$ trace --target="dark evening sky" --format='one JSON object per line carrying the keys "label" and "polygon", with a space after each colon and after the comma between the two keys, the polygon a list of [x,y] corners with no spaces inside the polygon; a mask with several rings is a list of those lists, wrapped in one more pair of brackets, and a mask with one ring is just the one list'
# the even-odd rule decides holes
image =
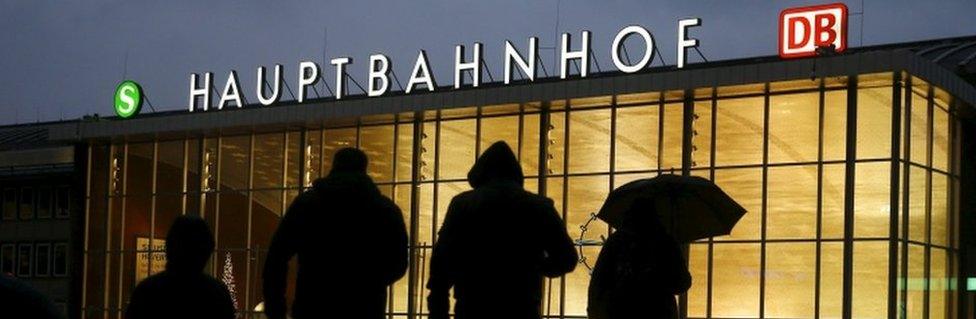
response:
{"label": "dark evening sky", "polygon": [[[220,91],[230,70],[237,70],[241,77],[241,88],[248,100],[254,103],[255,67],[284,64],[286,82],[295,87],[299,61],[318,61],[330,86],[335,73],[327,59],[343,56],[354,58],[347,72],[364,86],[369,54],[386,53],[392,60],[395,73],[405,85],[419,49],[425,49],[440,85],[452,83],[454,44],[484,43],[485,59],[496,81],[501,80],[504,40],[509,39],[522,51],[531,35],[540,37],[540,47],[554,46],[557,31],[577,34],[584,29],[592,31],[595,57],[604,71],[614,69],[609,57],[610,43],[615,33],[629,24],[640,24],[651,31],[667,65],[675,62],[678,19],[685,17],[701,17],[703,26],[691,29],[690,36],[700,40],[702,51],[709,60],[776,55],[779,11],[789,7],[826,3],[822,1],[678,1],[664,2],[621,0],[592,1],[566,0],[559,2],[557,30],[557,0],[531,1],[434,1],[251,1],[229,0],[203,1],[50,1],[0,0],[0,125],[77,118],[86,114],[113,115],[112,100],[115,87],[124,77],[140,82],[157,111],[186,109],[190,73],[214,72],[214,84]],[[868,0],[864,2],[863,46],[970,35],[976,35],[976,25],[970,17],[976,10],[976,1],[944,1]],[[860,46],[862,16],[850,16],[849,46]],[[555,68],[552,50],[539,52],[551,76]],[[861,1],[846,1],[852,14],[862,10]],[[691,55],[689,63],[701,62],[697,55]],[[324,62],[322,53],[327,32]]]}

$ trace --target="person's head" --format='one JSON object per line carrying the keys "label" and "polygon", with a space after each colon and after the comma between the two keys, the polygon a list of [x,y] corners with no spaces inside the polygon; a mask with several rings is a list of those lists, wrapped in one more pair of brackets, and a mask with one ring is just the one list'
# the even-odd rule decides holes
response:
{"label": "person's head", "polygon": [[499,181],[515,183],[522,187],[524,181],[524,177],[520,165],[516,156],[507,143],[503,141],[499,141],[494,143],[482,153],[467,175],[469,183],[474,189],[494,181]]}
{"label": "person's head", "polygon": [[330,174],[337,173],[350,173],[365,174],[368,163],[368,159],[365,153],[358,149],[354,148],[343,148],[335,153]]}
{"label": "person's head", "polygon": [[213,236],[208,226],[204,220],[198,217],[184,215],[176,218],[169,231],[166,238],[166,251],[167,263],[166,267],[168,271],[189,272],[202,272],[207,262],[214,250],[215,244]]}

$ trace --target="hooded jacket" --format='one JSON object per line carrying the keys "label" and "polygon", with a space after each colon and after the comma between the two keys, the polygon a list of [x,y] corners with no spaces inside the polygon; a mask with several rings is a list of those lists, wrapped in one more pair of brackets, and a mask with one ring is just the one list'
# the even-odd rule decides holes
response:
{"label": "hooded jacket", "polygon": [[338,153],[337,160],[328,176],[315,182],[311,190],[299,195],[289,207],[272,239],[264,269],[264,282],[265,312],[269,319],[283,318],[287,310],[285,292],[289,260],[293,255],[298,255],[298,270],[292,318],[384,318],[387,286],[403,276],[407,269],[408,257],[408,244],[404,221],[400,209],[390,200],[382,195],[365,172],[365,165],[350,165],[341,161]]}
{"label": "hooded jacket", "polygon": [[523,176],[518,161],[508,145],[497,141],[482,154],[468,174],[468,180],[473,189],[452,198],[432,254],[429,279],[427,286],[430,291],[428,302],[431,319],[448,319],[450,289],[454,289],[455,306],[454,310],[456,319],[488,318],[541,319],[541,303],[544,277],[558,277],[573,270],[577,261],[575,247],[550,199],[523,190]]}

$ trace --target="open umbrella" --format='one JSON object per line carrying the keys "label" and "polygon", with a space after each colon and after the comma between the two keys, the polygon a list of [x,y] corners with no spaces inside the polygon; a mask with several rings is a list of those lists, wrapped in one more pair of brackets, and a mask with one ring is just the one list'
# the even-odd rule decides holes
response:
{"label": "open umbrella", "polygon": [[699,239],[729,234],[734,226],[747,211],[714,183],[701,177],[666,174],[652,178],[637,180],[626,184],[612,191],[605,202],[597,216],[615,228],[620,228],[627,213],[652,213],[650,212],[635,212],[631,209],[637,199],[649,199],[654,201],[657,213],[663,225],[678,242],[689,242]]}

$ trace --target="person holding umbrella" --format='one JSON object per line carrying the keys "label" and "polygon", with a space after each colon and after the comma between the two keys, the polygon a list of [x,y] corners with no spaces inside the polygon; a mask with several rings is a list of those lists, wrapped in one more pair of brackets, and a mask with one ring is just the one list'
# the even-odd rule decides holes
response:
{"label": "person holding umbrella", "polygon": [[713,183],[700,177],[669,175],[631,182],[611,192],[597,216],[617,229],[605,242],[592,273],[589,289],[588,317],[592,319],[679,318],[675,297],[690,288],[692,280],[679,245],[699,239],[728,234],[737,221],[745,214],[745,210]]}

